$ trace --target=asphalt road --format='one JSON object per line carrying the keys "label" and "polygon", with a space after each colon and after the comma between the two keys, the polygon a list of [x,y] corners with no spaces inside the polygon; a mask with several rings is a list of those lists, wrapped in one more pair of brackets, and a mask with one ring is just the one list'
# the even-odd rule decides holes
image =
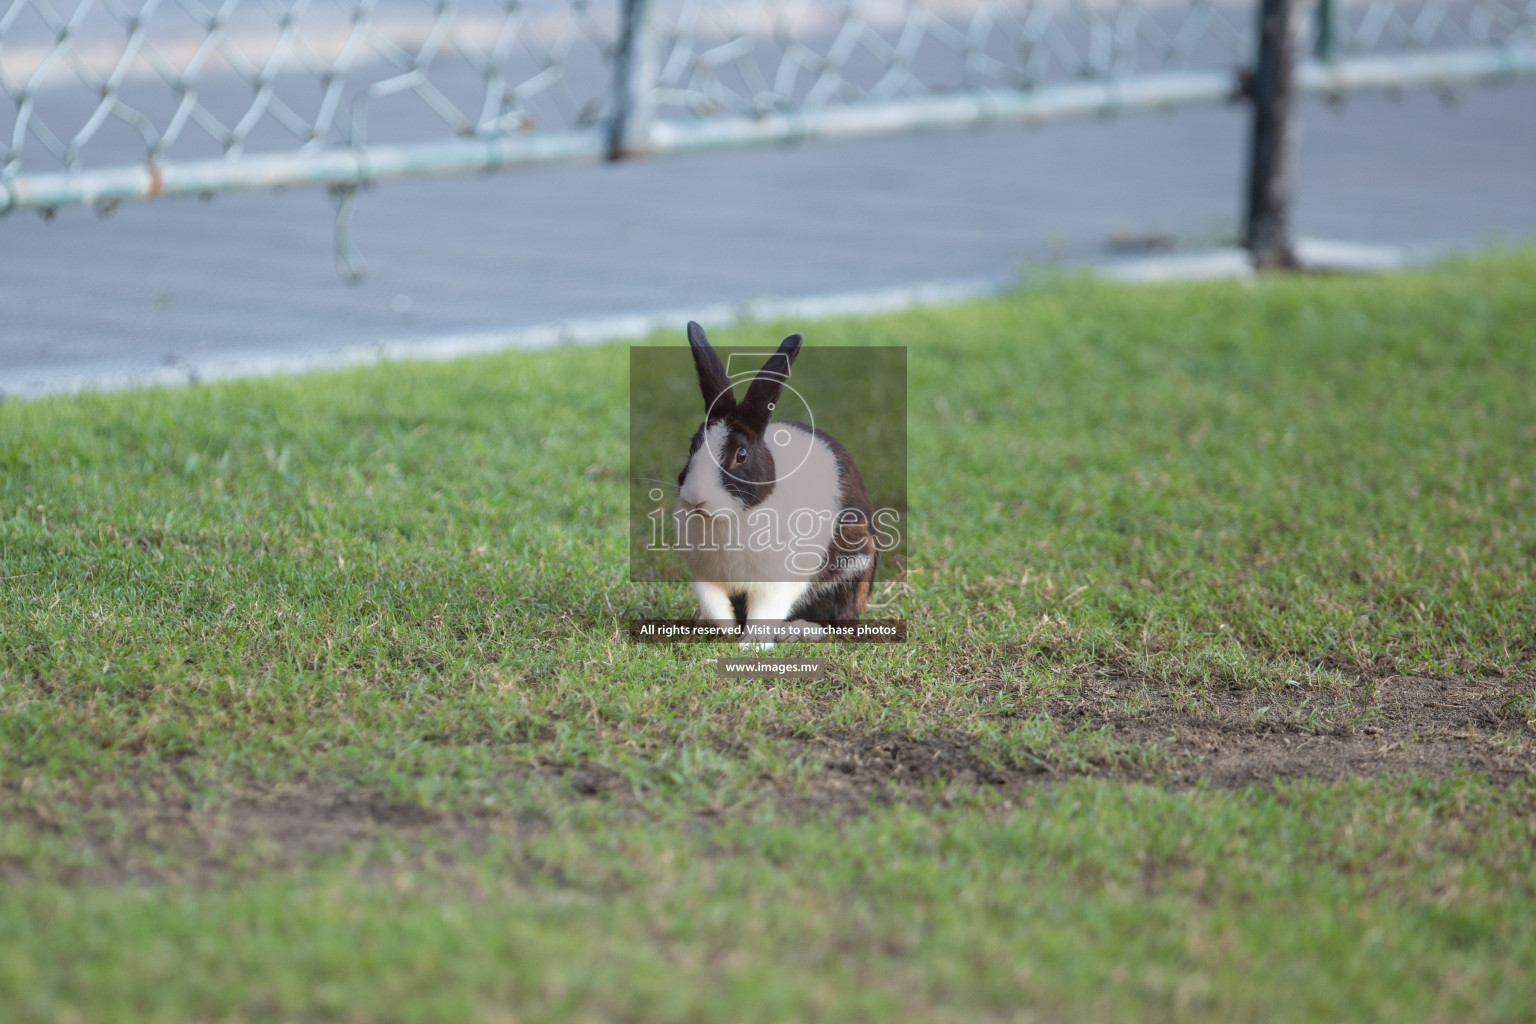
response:
{"label": "asphalt road", "polygon": [[[237,353],[312,353],[363,343],[513,328],[550,321],[763,298],[847,292],[917,282],[1006,275],[1028,262],[1097,260],[1146,242],[1200,249],[1236,236],[1246,121],[1239,109],[1222,109],[736,152],[587,167],[546,168],[481,177],[388,183],[362,197],[352,231],[371,271],[358,287],[342,283],[333,267],[330,207],[325,194],[312,190],[126,205],[106,220],[87,210],[65,210],[50,222],[29,214],[0,219],[0,388],[55,375],[148,369],[173,361]],[[1297,227],[1300,234],[1331,239],[1458,248],[1536,238],[1536,82],[1465,93],[1454,106],[1423,90],[1399,98],[1355,96],[1340,110],[1307,104],[1299,156]]]}

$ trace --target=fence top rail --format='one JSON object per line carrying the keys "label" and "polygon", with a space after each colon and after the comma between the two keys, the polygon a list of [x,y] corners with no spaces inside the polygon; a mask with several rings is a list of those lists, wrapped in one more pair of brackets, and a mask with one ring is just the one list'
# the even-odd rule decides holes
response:
{"label": "fence top rail", "polygon": [[[1060,116],[1099,111],[1222,101],[1231,97],[1254,48],[1250,0],[224,0],[13,0],[0,10],[0,211],[303,184],[354,186],[399,175],[454,173],[541,162]],[[1304,70],[1302,88],[1331,92],[1529,74],[1536,47],[1536,0],[1319,0],[1330,60]]]}

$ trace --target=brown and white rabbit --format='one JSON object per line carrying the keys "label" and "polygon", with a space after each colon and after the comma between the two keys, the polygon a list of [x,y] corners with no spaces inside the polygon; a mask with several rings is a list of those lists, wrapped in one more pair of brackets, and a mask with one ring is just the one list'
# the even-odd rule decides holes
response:
{"label": "brown and white rabbit", "polygon": [[752,380],[738,403],[728,372],[698,323],[686,327],[706,412],[690,443],[689,460],[679,475],[678,520],[681,552],[693,576],[700,618],[737,628],[747,622],[795,623],[800,640],[825,635],[820,627],[834,620],[853,621],[867,608],[878,559],[871,508],[862,478],[849,452],[828,433],[801,422],[771,419],[803,341],[799,334],[787,337]]}

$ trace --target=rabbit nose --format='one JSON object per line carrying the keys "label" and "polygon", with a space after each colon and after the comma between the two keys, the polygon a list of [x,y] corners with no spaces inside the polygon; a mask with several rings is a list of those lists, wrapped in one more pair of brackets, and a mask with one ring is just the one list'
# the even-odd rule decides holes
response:
{"label": "rabbit nose", "polygon": [[689,512],[696,511],[702,511],[707,503],[703,500],[695,501],[683,498],[679,500],[684,509]]}

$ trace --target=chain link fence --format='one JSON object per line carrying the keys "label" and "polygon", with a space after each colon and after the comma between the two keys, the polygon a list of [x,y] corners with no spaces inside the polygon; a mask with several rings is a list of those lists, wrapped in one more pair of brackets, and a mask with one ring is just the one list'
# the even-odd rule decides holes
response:
{"label": "chain link fence", "polygon": [[[0,212],[304,184],[327,185],[342,195],[381,178],[760,143],[1231,101],[1242,96],[1255,45],[1255,8],[1226,0],[221,0],[0,0]],[[1332,93],[1433,83],[1449,86],[1536,72],[1536,0],[1318,0],[1304,21],[1309,58],[1298,73],[1301,92]]]}

